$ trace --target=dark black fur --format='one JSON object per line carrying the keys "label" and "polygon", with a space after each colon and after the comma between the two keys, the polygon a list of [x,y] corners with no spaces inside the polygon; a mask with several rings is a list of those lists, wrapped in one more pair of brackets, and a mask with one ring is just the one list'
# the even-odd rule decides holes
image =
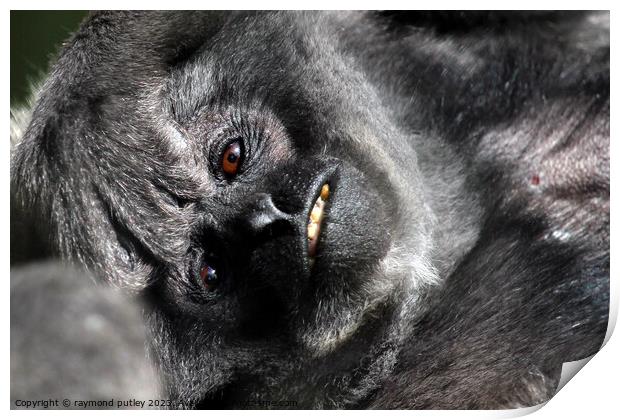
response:
{"label": "dark black fur", "polygon": [[[109,12],[92,15],[63,49],[33,108],[29,126],[12,152],[11,257],[14,264],[52,255],[79,261],[105,282],[138,294],[146,301],[145,317],[151,332],[150,348],[170,396],[178,407],[245,407],[249,401],[294,401],[294,407],[409,408],[509,408],[546,402],[554,393],[563,362],[583,358],[599,350],[607,327],[609,275],[609,15],[605,13],[394,13],[155,13]],[[305,249],[305,222],[319,187],[327,181],[334,187],[315,265],[310,266]],[[216,169],[222,146],[232,137],[244,139],[247,156],[242,175],[228,180]],[[194,268],[204,253],[214,254],[225,280],[217,290],[207,292],[197,279]]]}

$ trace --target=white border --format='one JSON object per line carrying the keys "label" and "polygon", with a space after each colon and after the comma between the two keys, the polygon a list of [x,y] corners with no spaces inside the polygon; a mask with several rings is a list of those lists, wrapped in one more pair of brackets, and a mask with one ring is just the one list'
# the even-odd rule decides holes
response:
{"label": "white border", "polygon": [[[4,57],[9,57],[10,42],[10,30],[9,9],[46,9],[51,6],[58,9],[152,9],[252,9],[256,8],[279,9],[295,9],[300,8],[323,9],[402,9],[414,7],[420,9],[579,9],[611,9],[612,80],[615,76],[616,65],[614,20],[615,12],[610,1],[569,2],[565,1],[542,1],[523,0],[518,2],[474,1],[463,2],[451,1],[415,2],[391,1],[374,2],[364,1],[331,1],[320,0],[293,4],[289,1],[266,1],[254,4],[247,1],[229,0],[225,2],[187,1],[164,2],[160,1],[113,1],[83,2],[74,1],[7,1],[8,10],[2,15]],[[616,355],[620,353],[620,340],[612,336],[603,349],[553,398],[543,407],[532,414],[530,418],[540,419],[551,418],[609,418],[611,413],[618,413],[618,383],[619,365]],[[286,412],[182,412],[171,414],[199,418],[233,418],[239,415],[250,415],[265,419],[291,416],[309,419],[318,415],[363,418],[376,415],[407,419],[428,418],[494,418],[519,416],[531,410],[485,412],[473,411],[414,411],[371,412],[367,411],[330,411],[318,413],[306,411]],[[2,264],[5,274],[5,300],[2,312],[4,331],[2,337],[9,337],[9,202],[7,198],[2,207]],[[616,225],[612,219],[611,231],[612,239],[611,244],[612,312],[610,316],[610,331],[617,318],[618,302],[618,291],[617,270],[613,258],[616,242]],[[10,361],[8,340],[5,340],[1,350],[3,358],[1,388],[5,396],[4,407],[8,411],[10,388],[9,365]],[[62,419],[83,417],[85,412],[31,411],[10,411],[11,416],[26,418],[45,416]],[[1,149],[3,166],[1,186],[3,197],[9,197],[9,170],[8,119],[4,119],[4,131],[7,136],[7,145]],[[101,418],[110,416],[130,416],[138,418],[169,416],[168,412],[119,412],[91,411],[85,415]],[[8,60],[3,69],[4,82],[2,86],[7,108],[4,113],[8,118],[9,112],[9,65]],[[616,209],[618,193],[616,184],[611,182],[611,208]],[[617,161],[618,147],[611,141],[612,163]],[[612,81],[612,111],[616,108],[617,93]],[[618,179],[617,169],[611,164],[611,179]],[[611,138],[618,138],[612,116]]]}

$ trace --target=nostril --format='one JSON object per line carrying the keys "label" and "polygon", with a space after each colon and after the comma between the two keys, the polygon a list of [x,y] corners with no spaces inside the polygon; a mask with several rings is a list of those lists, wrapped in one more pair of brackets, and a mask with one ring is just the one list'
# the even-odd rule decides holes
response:
{"label": "nostril", "polygon": [[268,227],[279,221],[285,221],[289,219],[289,215],[288,215],[277,208],[269,194],[263,193],[256,194],[256,196],[248,215],[247,222],[251,230],[256,233],[260,233]]}

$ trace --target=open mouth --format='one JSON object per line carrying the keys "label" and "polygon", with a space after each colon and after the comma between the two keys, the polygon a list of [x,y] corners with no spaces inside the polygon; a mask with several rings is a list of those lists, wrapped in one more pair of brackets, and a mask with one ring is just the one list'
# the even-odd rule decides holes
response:
{"label": "open mouth", "polygon": [[324,184],[321,189],[319,196],[315,202],[310,214],[307,227],[308,249],[308,257],[315,258],[322,222],[324,217],[325,207],[330,194],[329,184]]}

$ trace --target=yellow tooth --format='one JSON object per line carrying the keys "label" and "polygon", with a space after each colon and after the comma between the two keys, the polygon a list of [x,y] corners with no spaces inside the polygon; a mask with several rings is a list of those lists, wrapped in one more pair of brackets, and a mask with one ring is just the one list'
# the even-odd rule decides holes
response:
{"label": "yellow tooth", "polygon": [[321,191],[320,196],[321,199],[326,200],[329,196],[329,186],[328,184],[324,184],[322,187]]}
{"label": "yellow tooth", "polygon": [[310,219],[313,223],[317,223],[320,221],[322,214],[322,210],[319,206],[315,205],[310,215]]}
{"label": "yellow tooth", "polygon": [[307,231],[308,239],[314,239],[315,235],[316,236],[318,229],[318,224],[314,223],[309,223],[308,226]]}

